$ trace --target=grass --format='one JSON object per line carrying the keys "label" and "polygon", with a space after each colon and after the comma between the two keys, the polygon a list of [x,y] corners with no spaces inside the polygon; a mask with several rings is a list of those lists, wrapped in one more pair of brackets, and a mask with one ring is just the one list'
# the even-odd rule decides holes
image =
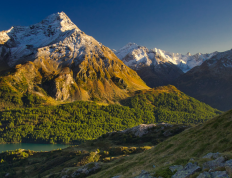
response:
{"label": "grass", "polygon": [[[89,176],[92,178],[108,177],[113,176],[120,175],[124,178],[134,177],[140,173],[142,169],[150,172],[165,170],[165,167],[172,165],[186,165],[187,162],[189,162],[190,158],[194,158],[194,162],[196,161],[200,164],[208,160],[201,157],[210,152],[219,152],[223,153],[228,159],[232,159],[232,134],[231,132],[232,110],[227,112],[204,123],[188,129],[177,135],[173,136],[151,149],[142,153],[130,156],[127,160],[120,164],[113,165],[106,170],[101,171],[95,175]],[[122,167],[126,167],[135,161],[134,166],[129,168],[125,173],[123,170],[116,169],[119,170],[113,174],[106,176],[105,171],[110,172],[114,170],[118,166]],[[143,163],[142,165],[138,164],[138,160]],[[230,125],[225,128],[224,126],[228,124]],[[155,169],[151,166],[156,165]],[[217,125],[217,129],[215,129],[215,125]],[[199,174],[191,176],[195,177]]]}

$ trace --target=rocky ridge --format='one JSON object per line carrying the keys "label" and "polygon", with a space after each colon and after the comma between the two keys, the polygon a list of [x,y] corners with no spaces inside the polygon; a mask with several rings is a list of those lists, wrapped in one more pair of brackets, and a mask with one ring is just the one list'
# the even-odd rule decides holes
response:
{"label": "rocky ridge", "polygon": [[127,129],[120,131],[116,131],[105,134],[98,139],[100,140],[107,139],[115,145],[120,145],[124,144],[128,145],[135,144],[139,145],[148,144],[156,145],[161,142],[169,138],[170,137],[180,133],[187,129],[191,127],[191,126],[186,125],[182,124],[174,124],[161,123],[157,124],[141,124],[137,126]]}
{"label": "rocky ridge", "polygon": [[[158,132],[162,130],[164,131],[163,134],[164,136],[168,136],[173,135],[172,132],[173,131],[176,129],[175,125],[170,124],[166,123],[162,123],[158,124],[141,124],[137,126],[121,131],[121,133],[126,134],[132,134],[138,137],[143,137],[141,136],[151,133],[155,128],[155,132]],[[189,126],[181,125],[176,125],[180,130],[183,129],[183,130]]]}

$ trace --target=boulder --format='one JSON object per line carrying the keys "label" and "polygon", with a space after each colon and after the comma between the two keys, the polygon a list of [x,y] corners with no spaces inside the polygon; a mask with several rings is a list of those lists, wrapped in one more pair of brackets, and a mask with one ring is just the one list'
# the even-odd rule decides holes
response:
{"label": "boulder", "polygon": [[230,178],[226,171],[214,171],[216,172],[212,172],[210,173],[212,178]]}
{"label": "boulder", "polygon": [[89,175],[95,173],[101,169],[101,165],[98,163],[90,163],[88,164],[87,164],[84,166],[80,168],[71,175],[71,177],[75,177],[75,178],[77,177],[81,177]]}
{"label": "boulder", "polygon": [[150,173],[149,173],[144,170],[142,170],[139,176],[133,177],[136,178],[156,178],[152,176],[151,177]]}
{"label": "boulder", "polygon": [[9,177],[10,175],[10,173],[6,173],[5,176],[5,177]]}
{"label": "boulder", "polygon": [[65,175],[60,178],[69,178],[69,176],[67,175]]}
{"label": "boulder", "polygon": [[182,169],[176,172],[171,178],[187,178],[191,175],[192,175],[196,172],[200,171],[201,169],[195,162],[194,164],[190,162],[190,163],[187,164],[184,168],[185,169]]}
{"label": "boulder", "polygon": [[207,169],[212,169],[213,170],[217,168],[218,167],[224,167],[225,163],[225,161],[226,161],[224,157],[220,156],[222,157],[220,157],[215,160],[209,161],[204,163],[203,166],[203,170],[209,168]]}
{"label": "boulder", "polygon": [[197,178],[211,178],[211,177],[210,173],[206,172],[204,172],[200,174]]}
{"label": "boulder", "polygon": [[181,165],[172,165],[174,166],[170,166],[169,169],[173,172],[178,171],[183,169],[183,166]]}
{"label": "boulder", "polygon": [[209,153],[206,155],[201,158],[203,158],[216,159],[220,157],[222,155],[218,152],[216,153]]}
{"label": "boulder", "polygon": [[232,177],[232,159],[225,162],[225,168],[228,174]]}

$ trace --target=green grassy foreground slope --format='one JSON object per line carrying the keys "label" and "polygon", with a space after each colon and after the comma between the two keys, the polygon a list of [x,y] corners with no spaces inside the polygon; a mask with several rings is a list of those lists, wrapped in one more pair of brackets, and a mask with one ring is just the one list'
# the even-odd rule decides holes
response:
{"label": "green grassy foreground slope", "polygon": [[[139,174],[142,170],[146,170],[150,172],[158,171],[163,170],[171,165],[177,165],[181,164],[184,165],[191,159],[189,158],[194,158],[194,162],[197,161],[201,162],[201,157],[210,152],[218,152],[222,153],[231,160],[232,150],[232,131],[232,110],[227,112],[208,121],[207,122],[186,130],[181,133],[170,138],[159,144],[155,147],[147,151],[140,154],[134,155],[129,157],[121,163],[117,162],[112,163],[110,167],[90,177],[98,178],[103,177],[112,177],[116,175],[122,175],[122,178],[134,177]],[[156,165],[156,168],[153,168],[153,165]]]}
{"label": "green grassy foreground slope", "polygon": [[182,124],[193,124],[202,123],[215,116],[221,112],[182,93],[173,86],[168,86],[164,87],[159,87],[155,89],[142,91],[138,94],[134,94],[134,96],[126,100],[122,101],[122,105],[112,105],[104,106],[91,102],[77,101],[72,103],[55,106],[50,106],[34,108],[28,108],[8,110],[0,112],[0,143],[30,142],[43,143],[79,143],[79,141],[95,139],[105,133],[130,128],[144,123],[145,124],[161,122],[177,123]]}

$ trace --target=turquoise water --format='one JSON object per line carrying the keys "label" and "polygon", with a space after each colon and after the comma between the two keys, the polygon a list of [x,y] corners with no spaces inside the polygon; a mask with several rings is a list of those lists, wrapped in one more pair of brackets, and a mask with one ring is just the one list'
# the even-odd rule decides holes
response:
{"label": "turquoise water", "polygon": [[16,144],[0,144],[0,154],[2,151],[11,150],[15,150],[20,148],[21,149],[27,149],[35,151],[49,151],[60,148],[62,149],[67,147],[70,145],[56,144],[41,144],[25,143],[20,143]]}

